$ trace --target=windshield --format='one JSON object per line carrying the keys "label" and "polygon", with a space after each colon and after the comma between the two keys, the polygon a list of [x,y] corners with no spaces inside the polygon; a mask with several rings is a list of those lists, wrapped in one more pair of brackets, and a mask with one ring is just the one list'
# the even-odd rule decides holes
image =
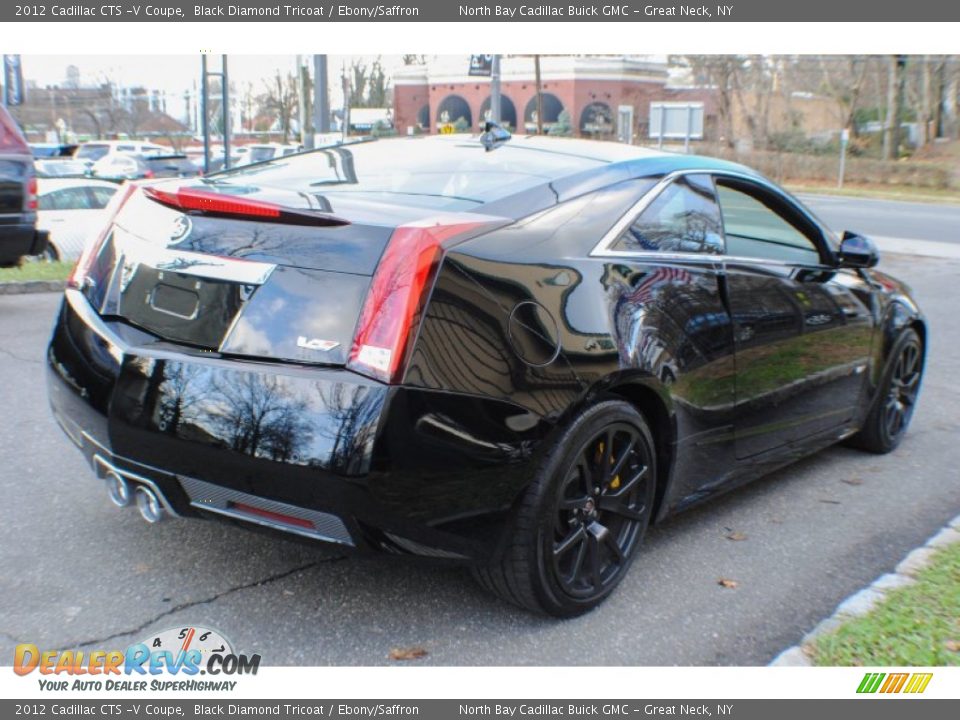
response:
{"label": "windshield", "polygon": [[277,159],[262,165],[239,168],[220,176],[218,182],[238,181],[245,184],[278,187],[313,194],[331,195],[349,193],[397,202],[403,196],[403,203],[447,209],[464,209],[496,200],[574,173],[606,165],[604,160],[533,148],[503,146],[493,152],[486,152],[479,142],[423,141],[403,139],[362,143],[335,147]]}

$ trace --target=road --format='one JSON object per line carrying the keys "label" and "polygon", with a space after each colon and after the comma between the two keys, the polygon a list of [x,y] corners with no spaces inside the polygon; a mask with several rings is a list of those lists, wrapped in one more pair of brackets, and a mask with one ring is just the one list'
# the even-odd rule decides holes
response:
{"label": "road", "polygon": [[[384,557],[359,556],[259,535],[221,523],[176,519],[148,527],[132,509],[117,510],[48,414],[42,380],[44,348],[58,299],[55,295],[0,296],[0,384],[5,412],[0,417],[0,588],[0,657],[10,659],[16,642],[33,642],[44,648],[114,649],[146,637],[149,632],[196,623],[221,630],[240,651],[261,653],[265,665],[385,665],[392,647],[422,646],[430,653],[418,663],[449,665],[646,665],[765,664],[833,611],[838,602],[886,571],[960,511],[960,417],[960,323],[956,323],[955,292],[959,261],[887,256],[883,266],[912,284],[931,321],[932,349],[920,404],[908,437],[895,453],[881,458],[838,446],[654,528],[629,576],[608,603],[584,617],[565,622],[541,618],[509,606],[479,591],[465,571]],[[718,586],[720,577],[737,581],[735,590]],[[733,531],[746,536],[741,542],[726,539]]]}
{"label": "road", "polygon": [[960,205],[942,205],[869,199],[852,197],[800,194],[800,199],[806,204],[839,235],[846,229],[870,236],[911,239],[941,242],[960,243]]}

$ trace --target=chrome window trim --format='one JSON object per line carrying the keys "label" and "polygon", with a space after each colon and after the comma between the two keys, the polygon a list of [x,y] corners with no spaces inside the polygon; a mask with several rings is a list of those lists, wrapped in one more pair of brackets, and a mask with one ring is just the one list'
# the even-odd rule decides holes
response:
{"label": "chrome window trim", "polygon": [[[788,267],[796,267],[797,263],[747,256],[735,256],[727,254],[614,250],[613,246],[631,223],[670,185],[678,178],[688,175],[708,175],[714,178],[721,176],[739,179],[755,183],[765,189],[776,192],[781,198],[797,208],[811,224],[823,233],[823,227],[793,199],[765,181],[762,177],[726,169],[691,168],[673,171],[666,175],[624,213],[622,217],[608,230],[588,254],[589,257],[618,257],[636,260],[643,259],[652,262],[659,260],[683,261],[715,264],[726,263]],[[827,269],[837,269],[824,264],[822,254],[816,266],[803,266]],[[824,237],[824,247],[817,248],[819,254],[824,249],[831,251]]]}
{"label": "chrome window trim", "polygon": [[114,230],[114,241],[121,264],[132,269],[141,264],[162,271],[166,271],[208,279],[232,282],[247,285],[264,285],[276,268],[275,264],[258,261],[227,257],[161,247],[144,240],[118,226]]}

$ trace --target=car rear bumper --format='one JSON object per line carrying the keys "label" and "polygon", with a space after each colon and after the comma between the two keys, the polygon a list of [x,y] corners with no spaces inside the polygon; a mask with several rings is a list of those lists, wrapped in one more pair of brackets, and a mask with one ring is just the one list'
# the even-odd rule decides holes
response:
{"label": "car rear bumper", "polygon": [[0,264],[7,264],[16,262],[19,258],[29,255],[38,255],[44,252],[47,246],[48,236],[46,232],[36,230],[33,220],[20,222],[4,223],[0,224]]}
{"label": "car rear bumper", "polygon": [[169,513],[186,516],[219,516],[343,545],[461,560],[487,558],[500,547],[512,504],[528,481],[533,455],[549,429],[543,421],[518,423],[514,419],[526,412],[510,403],[381,384],[343,369],[245,361],[165,343],[126,324],[101,319],[78,291],[68,290],[48,350],[49,401],[58,422],[101,478],[113,471],[133,484],[155,488]]}

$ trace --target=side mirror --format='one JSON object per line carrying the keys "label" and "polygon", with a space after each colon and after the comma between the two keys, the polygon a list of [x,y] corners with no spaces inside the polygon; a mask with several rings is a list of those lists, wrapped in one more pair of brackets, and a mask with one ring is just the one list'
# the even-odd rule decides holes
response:
{"label": "side mirror", "polygon": [[840,244],[838,255],[838,266],[846,268],[870,268],[876,266],[879,261],[879,252],[873,241],[866,237],[849,231],[845,231]]}

